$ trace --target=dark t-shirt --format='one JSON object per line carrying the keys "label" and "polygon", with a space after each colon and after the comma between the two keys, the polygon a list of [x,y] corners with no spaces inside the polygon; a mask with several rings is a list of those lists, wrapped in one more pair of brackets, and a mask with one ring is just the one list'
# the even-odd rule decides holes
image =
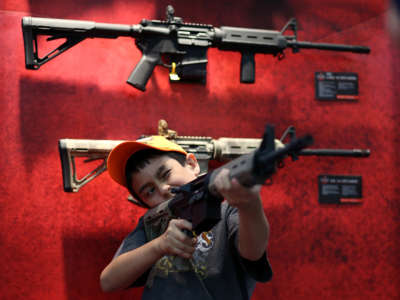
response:
{"label": "dark t-shirt", "polygon": [[[271,279],[272,271],[265,253],[258,261],[249,261],[241,257],[238,252],[238,213],[236,209],[223,202],[221,206],[221,220],[211,231],[202,233],[198,238],[195,251],[193,255],[193,259],[189,260],[174,256],[163,256],[155,265],[132,284],[132,286],[145,286],[142,299],[166,299],[215,300],[219,299],[246,300],[250,298],[255,287],[256,281],[265,282]],[[138,225],[124,240],[115,257],[143,245],[147,242],[142,218],[140,218]]]}

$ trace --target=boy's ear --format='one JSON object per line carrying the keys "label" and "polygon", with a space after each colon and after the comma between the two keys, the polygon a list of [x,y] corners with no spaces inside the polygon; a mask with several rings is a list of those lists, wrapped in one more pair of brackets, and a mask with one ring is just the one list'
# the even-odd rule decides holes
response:
{"label": "boy's ear", "polygon": [[198,175],[200,172],[200,167],[194,154],[192,153],[188,153],[186,157],[186,165],[188,166],[194,171],[195,175]]}

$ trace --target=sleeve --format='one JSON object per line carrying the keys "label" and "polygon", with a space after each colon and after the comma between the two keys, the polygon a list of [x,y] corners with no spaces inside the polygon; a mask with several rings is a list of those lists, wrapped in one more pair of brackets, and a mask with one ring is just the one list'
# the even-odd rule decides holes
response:
{"label": "sleeve", "polygon": [[[143,218],[140,218],[137,227],[125,238],[115,254],[114,259],[119,256],[125,253],[135,249],[145,244],[147,241],[144,228]],[[148,275],[151,269],[149,269],[139,277],[136,281],[132,283],[131,287],[135,287],[144,286],[147,280]]]}
{"label": "sleeve", "polygon": [[228,205],[225,212],[226,216],[226,220],[228,229],[228,234],[229,244],[236,262],[247,274],[255,280],[261,282],[266,282],[271,280],[273,274],[272,269],[268,260],[267,256],[267,252],[265,251],[261,258],[256,261],[253,261],[243,258],[240,254],[238,250],[238,235],[239,221],[238,210]]}

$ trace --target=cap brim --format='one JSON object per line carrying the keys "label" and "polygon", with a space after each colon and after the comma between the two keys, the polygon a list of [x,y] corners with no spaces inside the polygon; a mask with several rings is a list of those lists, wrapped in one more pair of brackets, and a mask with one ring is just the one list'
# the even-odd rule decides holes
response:
{"label": "cap brim", "polygon": [[[126,164],[128,160],[132,155],[138,151],[145,149],[155,149],[163,151],[169,151],[178,152],[186,155],[187,154],[180,146],[175,143],[173,147],[163,146],[154,146],[140,142],[136,141],[126,141],[116,146],[110,153],[107,160],[107,165],[108,171],[113,180],[125,187],[127,186],[126,179],[125,170]],[[167,142],[172,143],[171,140]]]}

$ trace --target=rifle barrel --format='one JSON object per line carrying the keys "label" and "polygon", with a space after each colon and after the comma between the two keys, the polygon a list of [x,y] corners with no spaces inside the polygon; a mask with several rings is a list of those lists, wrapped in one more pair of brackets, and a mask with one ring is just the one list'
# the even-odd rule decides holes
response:
{"label": "rifle barrel", "polygon": [[288,46],[292,48],[300,48],[317,49],[324,50],[341,51],[345,51],[357,53],[363,53],[367,54],[370,53],[370,48],[365,46],[351,45],[334,44],[326,43],[315,43],[303,41],[288,41]]}
{"label": "rifle barrel", "polygon": [[352,157],[367,157],[371,154],[369,149],[303,149],[297,153],[297,155],[310,156],[333,156]]}

